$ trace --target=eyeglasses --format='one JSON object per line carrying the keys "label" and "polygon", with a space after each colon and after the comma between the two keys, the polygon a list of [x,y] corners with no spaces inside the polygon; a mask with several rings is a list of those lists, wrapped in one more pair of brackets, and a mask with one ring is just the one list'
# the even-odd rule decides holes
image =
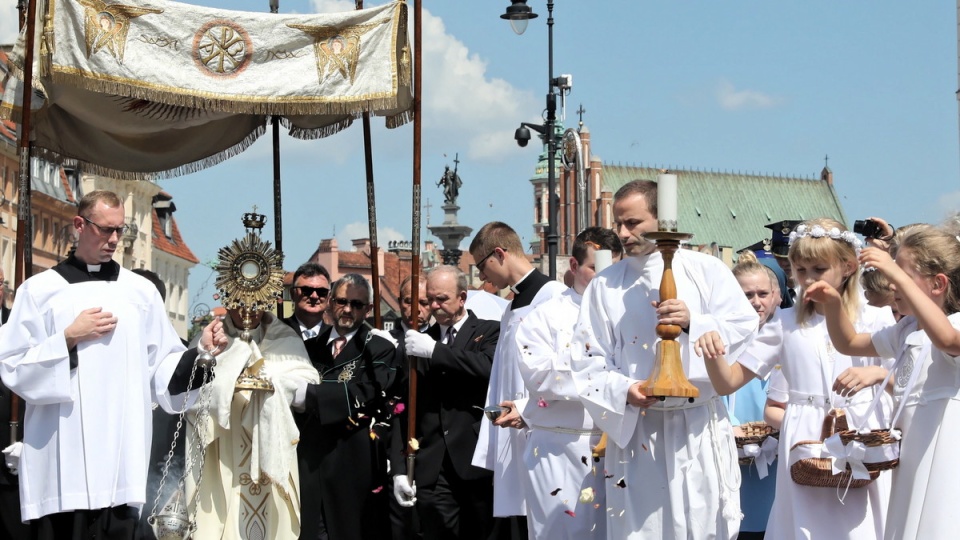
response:
{"label": "eyeglasses", "polygon": [[98,224],[85,217],[81,216],[86,222],[94,226],[98,230],[100,235],[102,236],[111,237],[115,232],[118,236],[122,236],[129,228],[129,226],[125,225],[117,227],[106,227]]}
{"label": "eyeglasses", "polygon": [[318,297],[322,299],[327,297],[329,290],[328,288],[320,287],[296,286],[300,294],[305,297],[309,297],[316,293]]}
{"label": "eyeglasses", "polygon": [[337,297],[333,299],[333,300],[336,305],[343,307],[347,306],[349,304],[351,308],[357,310],[361,310],[366,308],[368,304],[362,301],[358,300],[348,300],[347,298]]}
{"label": "eyeglasses", "polygon": [[[477,269],[482,272],[486,261],[492,256],[496,254],[496,249],[504,249],[502,248],[494,248],[494,250],[484,257],[478,262],[476,264]],[[502,251],[506,251],[505,249]]]}

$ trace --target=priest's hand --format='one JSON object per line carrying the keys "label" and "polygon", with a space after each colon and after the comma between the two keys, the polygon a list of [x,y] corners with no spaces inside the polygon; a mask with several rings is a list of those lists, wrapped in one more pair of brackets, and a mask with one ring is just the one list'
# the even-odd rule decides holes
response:
{"label": "priest's hand", "polygon": [[76,318],[73,323],[65,329],[64,334],[68,349],[72,349],[79,343],[85,341],[98,339],[113,332],[117,324],[117,317],[113,316],[112,313],[103,311],[101,307],[87,309],[81,312]]}
{"label": "priest's hand", "polygon": [[416,495],[416,486],[415,481],[412,485],[405,474],[401,474],[393,476],[394,488],[394,496],[400,506],[409,508],[414,506],[417,500]]}
{"label": "priest's hand", "polygon": [[499,404],[499,406],[509,409],[506,413],[502,414],[494,421],[494,425],[505,428],[511,428],[520,429],[526,427],[525,423],[513,401],[504,401]]}
{"label": "priest's hand", "polygon": [[417,330],[409,329],[405,335],[405,346],[407,355],[422,358],[431,358],[437,342],[427,334],[418,332]]}
{"label": "priest's hand", "polygon": [[202,332],[201,338],[198,343],[198,348],[201,352],[205,351],[217,356],[227,348],[228,342],[221,317],[215,317],[214,320],[205,327]]}
{"label": "priest's hand", "polygon": [[661,302],[652,301],[651,305],[655,308],[658,319],[658,324],[662,324],[677,325],[684,329],[688,329],[690,324],[690,314],[689,310],[683,301],[678,299],[669,299]]}
{"label": "priest's hand", "polygon": [[640,389],[645,382],[646,381],[637,381],[628,388],[627,399],[627,404],[638,406],[643,408],[647,408],[653,405],[659,401],[657,397],[649,397],[643,394]]}

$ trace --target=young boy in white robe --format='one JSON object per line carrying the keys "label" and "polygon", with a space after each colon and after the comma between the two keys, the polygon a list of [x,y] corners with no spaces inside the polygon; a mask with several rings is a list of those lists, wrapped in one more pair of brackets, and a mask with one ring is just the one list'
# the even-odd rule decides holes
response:
{"label": "young boy in white robe", "polygon": [[597,270],[594,254],[597,249],[610,250],[613,261],[619,261],[623,251],[618,237],[609,229],[590,227],[581,232],[575,240],[569,265],[574,285],[561,295],[543,303],[521,322],[517,332],[517,344],[520,349],[520,371],[530,397],[521,414],[529,430],[525,451],[527,519],[529,537],[535,539],[568,540],[606,539],[604,481],[604,457],[593,458],[593,450],[600,440],[601,434],[581,404],[572,376],[569,353],[583,292]]}

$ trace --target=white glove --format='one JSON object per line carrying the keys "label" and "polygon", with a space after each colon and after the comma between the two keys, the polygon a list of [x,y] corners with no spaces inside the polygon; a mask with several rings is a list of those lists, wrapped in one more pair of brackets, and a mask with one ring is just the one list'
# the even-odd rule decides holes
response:
{"label": "white glove", "polygon": [[380,329],[375,328],[370,330],[371,334],[382,338],[392,343],[394,347],[398,347],[398,342],[393,336],[390,332]]}
{"label": "white glove", "polygon": [[431,358],[436,345],[436,341],[428,335],[411,329],[405,333],[405,346],[407,355],[422,358]]}
{"label": "white glove", "polygon": [[20,458],[23,446],[23,442],[16,442],[3,449],[5,463],[12,475],[17,475],[19,466]]}
{"label": "white glove", "polygon": [[415,481],[411,487],[407,476],[404,474],[394,476],[394,494],[395,498],[401,507],[413,507],[417,501],[416,494],[416,486]]}

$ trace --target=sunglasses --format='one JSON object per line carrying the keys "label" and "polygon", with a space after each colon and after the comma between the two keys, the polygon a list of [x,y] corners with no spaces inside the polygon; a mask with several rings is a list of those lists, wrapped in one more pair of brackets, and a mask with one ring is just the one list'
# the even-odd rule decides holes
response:
{"label": "sunglasses", "polygon": [[368,304],[362,301],[358,300],[349,300],[345,298],[339,297],[332,299],[336,305],[343,307],[347,306],[349,304],[351,308],[357,310],[361,310],[366,308]]}
{"label": "sunglasses", "polygon": [[98,231],[101,236],[111,237],[115,232],[118,236],[122,236],[130,227],[126,225],[118,227],[106,227],[98,224],[85,217],[81,216],[86,222],[94,226]]}
{"label": "sunglasses", "polygon": [[322,299],[327,297],[329,290],[328,288],[320,287],[298,286],[298,289],[301,295],[305,297],[309,297],[316,293],[318,297]]}

